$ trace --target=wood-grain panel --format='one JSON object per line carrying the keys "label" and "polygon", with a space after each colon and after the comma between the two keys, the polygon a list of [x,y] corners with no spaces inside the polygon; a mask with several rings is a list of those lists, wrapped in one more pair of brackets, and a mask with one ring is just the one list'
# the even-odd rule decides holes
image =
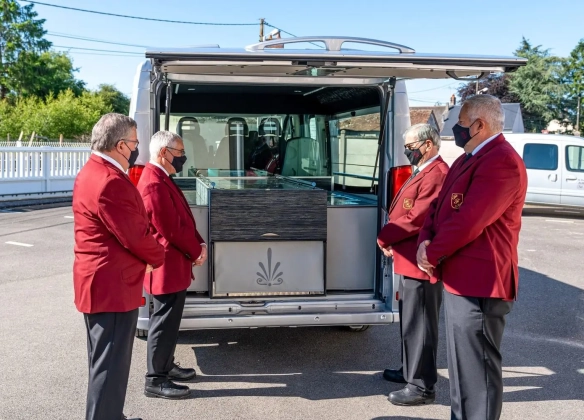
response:
{"label": "wood-grain panel", "polygon": [[[211,241],[313,240],[318,241],[326,241],[327,233],[327,192],[323,190],[228,190],[213,189],[211,193],[210,202],[210,225]],[[265,234],[274,234],[278,236],[261,236]]]}

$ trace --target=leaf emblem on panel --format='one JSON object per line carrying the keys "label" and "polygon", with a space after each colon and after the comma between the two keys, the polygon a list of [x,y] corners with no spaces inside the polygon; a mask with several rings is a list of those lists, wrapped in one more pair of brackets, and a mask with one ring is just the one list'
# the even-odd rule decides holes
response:
{"label": "leaf emblem on panel", "polygon": [[268,247],[267,254],[267,267],[263,262],[259,262],[258,264],[261,270],[256,273],[258,277],[256,282],[261,285],[269,286],[282,284],[284,280],[282,279],[283,272],[279,270],[281,263],[277,262],[272,270],[272,249]]}

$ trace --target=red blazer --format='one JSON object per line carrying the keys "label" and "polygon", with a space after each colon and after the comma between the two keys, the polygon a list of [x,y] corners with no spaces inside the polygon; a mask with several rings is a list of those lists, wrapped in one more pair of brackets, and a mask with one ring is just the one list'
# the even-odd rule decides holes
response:
{"label": "red blazer", "polygon": [[74,249],[75,257],[73,269],[75,304],[79,311],[85,313],[114,312],[126,312],[140,307],[142,294],[142,283],[147,263],[157,268],[164,262],[164,250],[149,233],[148,218],[139,193],[126,175],[113,165],[100,157],[92,155],[76,177],[73,190],[74,237],[75,241]]}
{"label": "red blazer", "polygon": [[[394,258],[394,271],[398,274],[418,279],[430,280],[428,275],[418,268],[416,259],[418,234],[423,224],[431,203],[438,195],[448,171],[448,166],[440,156],[402,187],[394,199],[389,209],[388,222],[382,229],[378,236],[378,243],[385,248],[392,246]],[[438,280],[434,278],[430,281],[434,283]]]}
{"label": "red blazer", "polygon": [[432,241],[427,250],[428,261],[437,268],[437,273],[447,291],[461,296],[501,298],[510,301],[516,298],[518,286],[518,255],[517,251],[522,211],[527,189],[527,175],[523,161],[503,135],[499,135],[468,160],[463,155],[455,161],[447,176],[439,196],[433,203],[419,236],[418,243],[428,240]]}
{"label": "red blazer", "polygon": [[203,239],[197,231],[195,221],[187,201],[182,192],[168,175],[154,165],[148,163],[145,167],[137,186],[144,203],[150,222],[150,231],[165,250],[164,264],[158,269],[145,275],[144,282],[144,287],[149,294],[159,295],[179,292],[187,289],[192,281],[192,263],[201,255]]}

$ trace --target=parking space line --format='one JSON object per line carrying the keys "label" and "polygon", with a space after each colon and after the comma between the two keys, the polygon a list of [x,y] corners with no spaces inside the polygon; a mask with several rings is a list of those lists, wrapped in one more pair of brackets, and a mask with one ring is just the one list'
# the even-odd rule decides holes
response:
{"label": "parking space line", "polygon": [[64,216],[64,218],[71,219],[75,218],[73,217],[75,216]]}
{"label": "parking space line", "polygon": [[567,223],[572,224],[575,222],[571,220],[561,220],[547,219],[544,221],[548,222],[559,223]]}
{"label": "parking space line", "polygon": [[23,243],[18,242],[8,241],[7,240],[6,244],[18,246],[27,247],[32,247],[35,245]]}

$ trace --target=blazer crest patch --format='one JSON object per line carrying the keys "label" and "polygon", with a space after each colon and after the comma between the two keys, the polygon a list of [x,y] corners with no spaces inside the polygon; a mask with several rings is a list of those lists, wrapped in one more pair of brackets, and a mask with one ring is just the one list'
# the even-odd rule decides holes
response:
{"label": "blazer crest patch", "polygon": [[413,208],[413,206],[414,200],[410,198],[404,198],[403,204],[403,208],[408,210]]}
{"label": "blazer crest patch", "polygon": [[459,209],[463,203],[463,201],[464,195],[461,193],[453,193],[451,197],[451,205],[453,209]]}

